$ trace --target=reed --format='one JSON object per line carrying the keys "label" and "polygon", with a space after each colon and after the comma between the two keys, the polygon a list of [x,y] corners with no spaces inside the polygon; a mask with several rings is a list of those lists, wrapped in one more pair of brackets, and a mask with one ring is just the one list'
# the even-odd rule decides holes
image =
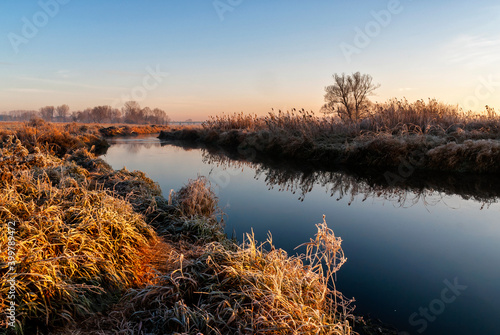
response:
{"label": "reed", "polygon": [[497,148],[500,137],[500,119],[492,108],[488,107],[486,112],[482,114],[465,113],[454,106],[446,105],[435,100],[411,102],[404,100],[392,100],[385,103],[372,105],[369,115],[365,118],[356,122],[346,122],[337,117],[330,115],[320,117],[311,112],[301,110],[273,113],[263,116],[236,114],[213,117],[204,123],[202,128],[174,130],[160,133],[160,139],[189,141],[212,147],[219,147],[226,151],[233,157],[249,161],[264,161],[270,158],[296,163],[313,164],[323,169],[362,167],[383,169],[397,168],[402,164],[412,161],[415,154],[422,157],[418,164],[413,164],[412,168],[420,170],[442,170],[450,172],[495,173],[499,172],[500,168],[493,163],[500,158]]}
{"label": "reed", "polygon": [[280,111],[270,113],[264,116],[238,114],[217,116],[211,118],[202,124],[206,130],[215,130],[219,132],[234,130],[260,131],[265,130],[273,132],[284,132],[290,135],[300,135],[316,137],[338,135],[345,137],[353,137],[368,133],[411,134],[433,134],[444,135],[462,130],[463,132],[476,131],[492,134],[498,136],[500,127],[500,119],[494,109],[487,106],[484,113],[463,112],[458,106],[447,105],[431,98],[428,102],[421,100],[411,103],[405,99],[401,100],[393,99],[383,103],[371,104],[367,118],[354,122],[345,122],[334,114],[325,115],[321,117],[310,111],[293,109],[285,112]]}

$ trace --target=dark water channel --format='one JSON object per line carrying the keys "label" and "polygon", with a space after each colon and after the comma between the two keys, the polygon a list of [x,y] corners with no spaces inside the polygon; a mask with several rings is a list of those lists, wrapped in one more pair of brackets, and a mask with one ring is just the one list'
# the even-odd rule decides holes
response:
{"label": "dark water channel", "polygon": [[312,238],[316,230],[315,224],[321,221],[324,213],[329,227],[343,239],[343,249],[348,260],[337,274],[337,288],[348,297],[355,297],[357,314],[369,314],[397,327],[404,334],[466,334],[473,335],[500,334],[500,204],[500,184],[491,178],[476,179],[439,177],[422,180],[409,178],[408,183],[394,188],[384,184],[383,173],[370,177],[337,172],[306,172],[295,169],[277,168],[231,160],[224,156],[210,154],[206,149],[186,149],[169,144],[161,144],[159,140],[151,136],[145,137],[114,139],[104,159],[115,169],[142,170],[159,183],[165,195],[172,189],[177,190],[190,179],[194,179],[199,175],[207,176],[214,186],[220,199],[220,205],[227,214],[226,231],[230,236],[234,230],[238,239],[253,229],[258,240],[263,242],[270,231],[276,246],[294,254],[294,247]]}

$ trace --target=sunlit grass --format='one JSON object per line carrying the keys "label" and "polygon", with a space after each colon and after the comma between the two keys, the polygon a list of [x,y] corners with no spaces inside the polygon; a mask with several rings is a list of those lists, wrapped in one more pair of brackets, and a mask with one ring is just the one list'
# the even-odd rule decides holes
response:
{"label": "sunlit grass", "polygon": [[190,255],[176,254],[178,268],[161,277],[158,283],[141,289],[130,290],[105,322],[109,328],[120,332],[134,334],[141,332],[159,334],[169,333],[198,334],[351,334],[352,330],[348,320],[351,312],[350,303],[333,286],[333,276],[345,261],[339,240],[324,222],[318,225],[318,234],[307,245],[307,254],[289,256],[284,250],[274,248],[271,236],[264,244],[258,244],[252,233],[247,235],[242,245],[229,248],[217,242],[202,246],[197,246],[190,250]]}
{"label": "sunlit grass", "polygon": [[[318,237],[307,244],[306,254],[290,256],[273,246],[271,239],[259,245],[250,234],[241,246],[227,239],[223,231],[223,215],[217,204],[217,198],[206,178],[192,180],[167,200],[162,195],[159,186],[140,171],[114,170],[89,150],[93,144],[89,136],[102,140],[92,129],[73,124],[62,131],[44,123],[33,123],[9,134],[4,132],[0,145],[0,223],[4,232],[8,222],[16,222],[16,328],[12,333],[23,334],[50,333],[83,334],[203,333],[210,334],[245,333],[278,334],[351,334],[349,302],[334,288],[333,275],[345,260],[340,245],[340,241],[324,223],[318,226]],[[0,235],[0,325],[5,331],[8,284],[7,250],[8,234]]]}
{"label": "sunlit grass", "polygon": [[[6,226],[8,222],[16,222],[16,299],[20,331],[28,327],[27,334],[40,326],[47,326],[69,322],[102,308],[101,304],[118,292],[143,283],[153,276],[154,271],[147,261],[148,249],[157,242],[156,234],[132,208],[129,203],[113,197],[106,192],[88,190],[85,173],[72,164],[63,164],[55,157],[44,155],[45,161],[31,157],[26,149],[20,153],[20,143],[6,142],[2,149],[2,170],[9,173],[9,178],[1,181],[0,204],[0,219],[3,233],[0,237],[0,248],[3,259],[7,259],[7,242]],[[2,278],[0,285],[0,308],[5,311],[8,286],[6,281],[7,269],[3,261],[0,270]],[[52,169],[58,162],[57,169]],[[2,321],[6,320],[3,314]]]}

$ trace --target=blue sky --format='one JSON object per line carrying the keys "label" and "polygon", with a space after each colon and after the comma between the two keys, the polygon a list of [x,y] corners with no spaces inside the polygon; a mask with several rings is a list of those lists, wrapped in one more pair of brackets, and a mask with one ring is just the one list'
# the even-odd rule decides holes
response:
{"label": "blue sky", "polygon": [[[51,0],[31,1],[5,0],[0,3],[0,112],[16,109],[37,109],[42,106],[67,103],[73,111],[104,104],[119,106],[127,100],[135,98],[144,106],[163,108],[174,120],[201,119],[220,113],[244,112],[263,114],[273,109],[305,108],[318,111],[323,102],[324,87],[330,84],[332,73],[361,71],[372,75],[375,82],[382,84],[372,101],[384,101],[393,97],[406,97],[410,100],[433,98],[477,110],[483,109],[484,105],[500,106],[500,6],[497,1],[426,1],[408,0],[370,1],[226,0],[159,0],[139,1]],[[30,24],[36,31],[27,28]]]}

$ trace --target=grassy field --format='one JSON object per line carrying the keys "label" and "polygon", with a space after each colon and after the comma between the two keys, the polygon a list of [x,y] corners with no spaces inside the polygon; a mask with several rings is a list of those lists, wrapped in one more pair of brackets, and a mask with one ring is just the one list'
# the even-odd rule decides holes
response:
{"label": "grassy field", "polygon": [[[114,170],[92,152],[105,139],[92,128],[84,125],[54,125],[36,122],[0,132],[0,222],[2,229],[0,240],[0,331],[15,334],[238,334],[354,334],[351,303],[334,287],[333,276],[346,260],[341,247],[341,239],[335,236],[324,221],[318,225],[318,234],[303,246],[307,250],[304,254],[291,256],[273,246],[271,239],[260,245],[251,234],[239,245],[227,238],[223,231],[223,216],[217,204],[217,198],[205,178],[190,181],[179,191],[164,198],[157,184],[140,171]],[[15,319],[8,319],[10,305],[15,306]]]}
{"label": "grassy field", "polygon": [[263,117],[252,115],[237,114],[215,117],[205,122],[202,127],[186,129],[162,131],[160,139],[197,142],[222,148],[240,158],[250,161],[260,161],[270,157],[297,163],[303,162],[327,169],[342,167],[387,168],[410,167],[414,170],[484,173],[500,173],[500,124],[500,119],[492,109],[488,109],[484,114],[476,115],[461,112],[457,107],[445,105],[433,100],[428,102],[418,101],[414,103],[394,100],[375,106],[370,116],[357,122],[346,122],[332,116],[319,116],[303,110],[273,113]]}

